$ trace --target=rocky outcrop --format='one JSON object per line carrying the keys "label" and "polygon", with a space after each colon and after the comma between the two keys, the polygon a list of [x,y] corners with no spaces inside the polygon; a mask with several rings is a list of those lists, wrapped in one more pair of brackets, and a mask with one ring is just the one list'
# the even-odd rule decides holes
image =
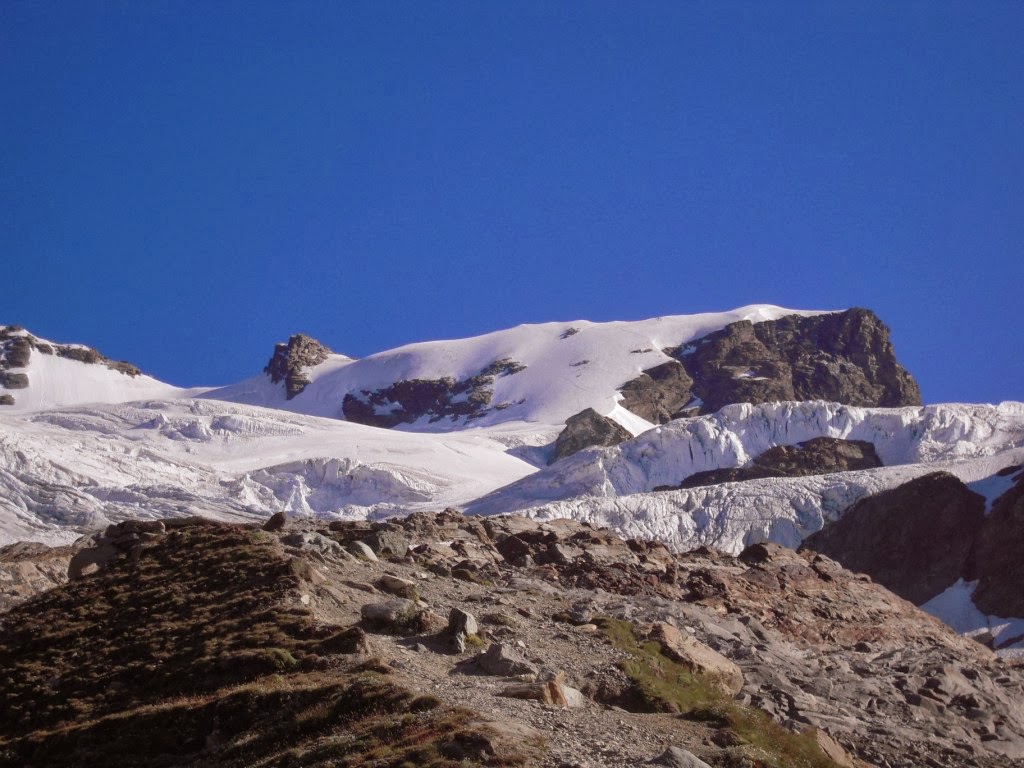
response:
{"label": "rocky outcrop", "polygon": [[900,596],[920,605],[957,582],[967,569],[975,538],[981,530],[984,519],[984,498],[970,490],[957,478],[947,473],[938,472],[923,476],[898,487],[863,499],[838,520],[804,540],[802,549],[816,551],[836,560],[850,570],[865,573]]}
{"label": "rocky outcrop", "polygon": [[858,406],[892,407],[921,404],[920,391],[912,376],[897,363],[887,327],[868,309],[852,309],[844,312],[807,317],[794,315],[763,322],[740,321],[680,347],[665,349],[665,353],[679,361],[685,369],[651,369],[623,386],[624,405],[645,418],[662,423],[680,415],[689,415],[688,407],[710,414],[729,403],[822,400]]}
{"label": "rocky outcrop", "polygon": [[0,370],[0,387],[7,389],[24,389],[28,387],[29,381],[27,374],[21,373],[13,373],[6,371]]}
{"label": "rocky outcrop", "polygon": [[709,677],[727,694],[734,696],[741,692],[743,685],[743,676],[739,667],[721,654],[673,626],[663,622],[657,622],[652,628],[649,634],[650,639],[660,644],[663,654],[693,673]]}
{"label": "rocky outcrop", "polygon": [[264,373],[270,376],[272,383],[277,384],[283,381],[285,385],[286,397],[289,401],[302,392],[310,382],[306,369],[318,365],[326,360],[331,350],[316,340],[304,334],[297,334],[290,337],[288,343],[278,343],[271,358],[264,369]]}
{"label": "rocky outcrop", "polygon": [[0,614],[14,605],[42,592],[67,582],[68,565],[75,551],[75,546],[52,547],[32,542],[19,542],[0,547]]}
{"label": "rocky outcrop", "polygon": [[632,434],[612,419],[602,416],[593,409],[589,408],[567,419],[565,428],[556,439],[552,463],[589,447],[617,445],[632,438]]}
{"label": "rocky outcrop", "polygon": [[682,363],[675,359],[646,370],[637,378],[626,383],[620,390],[623,397],[621,405],[632,412],[653,423],[665,423],[673,419],[696,414],[696,409],[691,407],[693,382]]}
{"label": "rocky outcrop", "polygon": [[398,381],[385,388],[346,394],[343,400],[343,414],[347,420],[372,426],[388,428],[415,422],[424,417],[432,424],[447,418],[452,421],[477,419],[491,411],[505,409],[512,403],[500,403],[492,405],[493,393],[492,387],[496,378],[515,374],[525,369],[524,365],[512,359],[504,358],[491,363],[474,376],[459,380],[452,377],[436,379],[412,379]]}
{"label": "rocky outcrop", "polygon": [[1024,617],[1024,533],[1024,468],[1012,467],[1004,471],[1004,475],[1015,477],[1015,484],[995,501],[978,535],[971,560],[965,576],[970,581],[979,581],[972,598],[975,605],[986,614],[1008,617]]}
{"label": "rocky outcrop", "polygon": [[703,471],[692,474],[679,485],[671,488],[661,487],[655,490],[673,490],[773,477],[796,477],[875,468],[883,466],[871,442],[821,437],[790,446],[777,446],[759,455],[748,466]]}
{"label": "rocky outcrop", "polygon": [[92,348],[81,345],[67,344],[52,344],[42,341],[18,326],[0,326],[0,388],[13,389],[29,387],[29,377],[23,373],[9,373],[7,369],[28,367],[33,350],[48,355],[52,355],[88,364],[102,364],[110,369],[132,377],[140,375],[140,369],[126,361],[114,361]]}

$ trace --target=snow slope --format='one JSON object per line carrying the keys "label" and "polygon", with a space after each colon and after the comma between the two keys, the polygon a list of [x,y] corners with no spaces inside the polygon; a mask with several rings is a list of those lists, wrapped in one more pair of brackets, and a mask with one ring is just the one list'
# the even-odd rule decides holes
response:
{"label": "snow slope", "polygon": [[75,539],[81,532],[124,519],[200,514],[223,519],[263,519],[277,510],[328,517],[368,517],[461,504],[534,471],[533,466],[516,457],[509,449],[551,441],[553,434],[528,425],[444,435],[402,433],[338,421],[209,400],[162,400],[113,405],[78,407],[23,414],[0,414],[0,545],[20,538],[51,542]]}
{"label": "snow slope", "polygon": [[922,610],[934,616],[947,624],[959,633],[975,637],[985,634],[991,635],[993,647],[1000,649],[1000,655],[1015,658],[1024,658],[1024,618],[1007,618],[982,614],[971,599],[978,582],[968,582],[961,579],[946,590],[920,606]]}
{"label": "snow slope", "polygon": [[[0,394],[6,392],[14,397],[15,404],[0,406],[0,413],[18,413],[72,405],[96,403],[119,403],[143,399],[189,397],[206,390],[179,388],[142,374],[133,377],[99,363],[87,363],[33,350],[27,366],[10,368],[10,373],[20,373],[28,375],[29,385],[26,389],[0,390]],[[60,345],[34,336],[38,343],[53,346],[85,347],[81,345]],[[28,336],[28,331],[17,331],[11,336]]]}
{"label": "snow slope", "polygon": [[[336,355],[307,371],[311,382],[299,396],[286,401],[283,384],[273,385],[266,374],[206,393],[204,397],[276,408],[331,418],[341,418],[344,394],[382,388],[401,380],[451,377],[460,380],[471,377],[496,360],[510,358],[528,366],[522,372],[496,378],[493,402],[511,405],[472,422],[473,426],[519,421],[561,426],[571,416],[589,407],[615,419],[635,435],[653,425],[617,406],[617,389],[646,369],[668,360],[662,349],[677,346],[741,320],[764,321],[795,314],[807,316],[824,313],[792,310],[769,305],[750,305],[727,312],[661,317],[647,320],[597,323],[582,320],[524,325],[468,339],[415,343],[358,360]],[[432,424],[420,423],[402,428],[423,431],[449,431],[463,428],[466,423],[444,420]]]}

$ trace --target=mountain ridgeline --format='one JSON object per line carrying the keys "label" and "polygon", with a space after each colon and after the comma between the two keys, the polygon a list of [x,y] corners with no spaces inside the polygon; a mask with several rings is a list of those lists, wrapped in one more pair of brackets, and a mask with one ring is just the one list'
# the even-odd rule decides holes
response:
{"label": "mountain ridgeline", "polygon": [[792,315],[755,324],[744,319],[694,341],[663,351],[673,359],[647,370],[623,386],[624,407],[654,423],[665,423],[675,418],[715,412],[727,403],[820,400],[865,407],[893,407],[921,404],[920,390],[915,380],[897,361],[888,329],[871,310],[855,308],[839,313],[811,316]]}
{"label": "mountain ridgeline", "polygon": [[[726,404],[821,400],[863,407],[894,407],[921,404],[919,385],[897,360],[888,329],[871,310],[857,308],[835,313],[789,314],[766,320],[743,319],[659,350],[652,347],[606,351],[621,358],[634,358],[633,373],[610,385],[607,397],[620,399],[623,409],[651,424],[662,424],[675,418],[713,413]],[[469,372],[453,366],[435,377],[378,375],[370,387],[356,379],[333,394],[339,406],[335,415],[353,422],[385,428],[414,425],[428,430],[439,424],[469,423],[526,403],[544,393],[528,391],[518,399],[496,396],[495,379],[517,375],[532,363],[509,356],[497,357]],[[265,371],[274,384],[283,384],[288,401],[299,396],[310,382],[310,371],[328,359],[329,349],[301,334],[278,346]],[[571,326],[552,338],[551,345],[567,341],[587,331]],[[595,361],[584,358],[567,362],[585,378]],[[655,366],[642,367],[653,356],[659,359]],[[573,443],[586,448],[585,441],[574,439]],[[575,413],[562,414],[563,422]]]}

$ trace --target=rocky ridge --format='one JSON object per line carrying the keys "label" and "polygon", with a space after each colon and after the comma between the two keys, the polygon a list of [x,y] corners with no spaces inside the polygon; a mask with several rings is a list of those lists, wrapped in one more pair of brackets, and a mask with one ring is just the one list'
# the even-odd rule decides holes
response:
{"label": "rocky ridge", "polygon": [[[74,344],[56,344],[44,341],[34,336],[18,326],[0,326],[0,389],[15,390],[27,388],[30,383],[28,374],[10,369],[22,369],[28,367],[33,351],[45,355],[51,355],[88,364],[98,364],[133,378],[140,375],[140,370],[132,364],[125,361],[114,361],[92,348]],[[0,405],[12,405],[16,402],[14,394],[7,392],[0,395]]]}
{"label": "rocky ridge", "polygon": [[[122,525],[107,530],[94,550],[113,545],[117,553],[96,559],[97,570],[0,614],[0,651],[8,681],[0,695],[0,760],[16,765],[29,751],[50,765],[80,765],[93,745],[120,743],[145,729],[149,711],[175,724],[176,750],[140,739],[132,758],[156,765],[304,764],[389,765],[410,759],[408,726],[421,723],[418,765],[635,766],[646,761],[697,766],[1011,766],[1024,758],[1024,670],[938,623],[864,576],[853,574],[823,555],[757,544],[735,558],[704,550],[676,556],[656,542],[630,541],[580,523],[506,517],[475,519],[450,511],[383,522],[336,522],[326,526],[279,517],[270,531],[191,520],[172,520],[146,538]],[[372,745],[364,715],[337,719],[333,707],[386,687],[393,703],[381,709]],[[200,656],[183,656],[171,618],[188,605],[194,617],[188,626],[206,636]],[[50,610],[74,617],[57,644],[49,636],[34,644],[17,639],[38,625],[61,631]],[[94,687],[90,674],[116,658],[129,672]],[[199,680],[186,714],[166,695],[192,691],[161,681]],[[89,617],[119,623],[105,644],[84,644],[97,629]],[[244,635],[225,606],[252,600]],[[418,718],[401,719],[412,701],[431,701]],[[185,589],[183,604],[153,589]],[[99,711],[115,718],[117,733],[105,730]],[[239,695],[249,703],[246,719],[235,716]],[[65,703],[69,685],[78,689],[76,706]],[[48,680],[33,654],[47,654]],[[76,722],[73,742],[60,735]],[[142,647],[160,636],[160,651]],[[197,664],[217,673],[196,676]]]}
{"label": "rocky ridge", "polygon": [[623,406],[653,423],[665,423],[675,418],[712,413],[729,403],[822,400],[857,406],[893,407],[921,404],[920,390],[913,378],[896,360],[888,329],[870,310],[856,308],[839,313],[810,316],[791,315],[761,322],[739,321],[684,345],[663,351],[676,360],[645,370],[641,376],[622,385]]}

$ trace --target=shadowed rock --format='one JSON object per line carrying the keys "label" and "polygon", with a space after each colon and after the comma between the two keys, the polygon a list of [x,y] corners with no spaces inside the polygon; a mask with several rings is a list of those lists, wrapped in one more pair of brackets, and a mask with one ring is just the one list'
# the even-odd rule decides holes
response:
{"label": "shadowed rock", "polygon": [[[777,446],[759,455],[748,466],[710,470],[694,473],[685,479],[677,488],[681,489],[712,485],[727,482],[734,482],[773,477],[796,477],[875,468],[883,466],[871,442],[846,440],[821,436],[792,446]],[[655,490],[667,490],[670,488],[660,487]]]}
{"label": "shadowed rock", "polygon": [[974,542],[984,520],[984,498],[971,491],[957,478],[947,473],[937,472],[918,478],[898,487],[863,499],[836,521],[806,539],[801,548],[816,551],[836,560],[848,569],[865,573],[898,595],[919,605],[953,585],[964,573]]}

